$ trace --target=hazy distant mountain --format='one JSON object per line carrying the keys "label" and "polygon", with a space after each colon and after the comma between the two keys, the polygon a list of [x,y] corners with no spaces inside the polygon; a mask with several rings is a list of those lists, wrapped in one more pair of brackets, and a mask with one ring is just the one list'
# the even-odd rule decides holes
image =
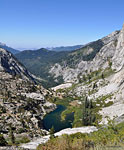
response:
{"label": "hazy distant mountain", "polygon": [[16,48],[20,51],[31,50],[36,50],[40,48],[31,48],[33,47],[30,48],[20,47]]}
{"label": "hazy distant mountain", "polygon": [[[73,51],[83,47],[85,45],[76,45],[72,46],[67,46],[53,47],[49,47],[43,48],[48,50],[50,51],[54,51],[58,52],[63,51]],[[42,48],[17,48],[21,51],[31,50],[35,50],[42,49]]]}
{"label": "hazy distant mountain", "polygon": [[84,45],[76,45],[74,46],[67,46],[55,47],[47,48],[48,50],[57,51],[72,51],[80,48]]}
{"label": "hazy distant mountain", "polygon": [[16,54],[20,52],[20,51],[12,48],[3,43],[0,42],[0,48],[2,48],[12,53],[12,54]]}

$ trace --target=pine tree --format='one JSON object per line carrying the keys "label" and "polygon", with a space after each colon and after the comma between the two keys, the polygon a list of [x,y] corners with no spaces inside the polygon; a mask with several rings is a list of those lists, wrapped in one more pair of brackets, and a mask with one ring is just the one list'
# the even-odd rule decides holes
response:
{"label": "pine tree", "polygon": [[7,146],[7,143],[3,135],[1,133],[0,135],[0,146]]}
{"label": "pine tree", "polygon": [[92,109],[93,108],[93,104],[91,99],[89,103],[89,108]]}
{"label": "pine tree", "polygon": [[96,115],[92,114],[93,103],[92,105],[92,100],[89,101],[86,96],[84,107],[83,110],[83,115],[82,122],[84,126],[90,125],[94,124],[92,123],[95,122],[95,116]]}
{"label": "pine tree", "polygon": [[83,81],[86,81],[86,77],[84,73],[83,77]]}
{"label": "pine tree", "polygon": [[83,107],[88,108],[89,106],[89,102],[87,96],[85,99],[85,106]]}
{"label": "pine tree", "polygon": [[91,80],[91,76],[89,74],[88,76],[89,84]]}
{"label": "pine tree", "polygon": [[10,125],[10,127],[9,136],[12,143],[13,145],[15,142],[15,138],[14,133],[12,127],[12,125]]}
{"label": "pine tree", "polygon": [[93,85],[93,89],[95,89],[97,86],[95,82]]}
{"label": "pine tree", "polygon": [[50,130],[50,138],[54,138],[54,136],[55,130],[53,125]]}
{"label": "pine tree", "polygon": [[104,74],[102,72],[101,78],[104,79]]}

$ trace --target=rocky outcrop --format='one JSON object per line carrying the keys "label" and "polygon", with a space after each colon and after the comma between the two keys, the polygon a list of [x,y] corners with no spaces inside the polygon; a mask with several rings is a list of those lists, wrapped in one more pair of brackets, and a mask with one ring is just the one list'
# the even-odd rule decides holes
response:
{"label": "rocky outcrop", "polygon": [[[35,136],[42,134],[42,130],[41,129],[43,128],[42,121],[45,114],[55,109],[57,105],[52,104],[47,105],[47,101],[46,102],[45,95],[49,92],[40,86],[38,86],[26,80],[24,80],[20,78],[14,77],[13,79],[13,76],[5,72],[0,72],[0,121],[0,132],[8,134],[10,129],[10,127],[14,128],[14,133],[19,134],[26,132],[27,134]],[[46,104],[47,106],[47,108],[46,109]]]}
{"label": "rocky outcrop", "polygon": [[67,84],[62,84],[55,87],[51,88],[53,91],[57,91],[59,89],[64,89],[68,88],[72,86],[72,83],[65,83]]}
{"label": "rocky outcrop", "polygon": [[42,124],[42,120],[45,114],[55,109],[57,106],[51,103],[47,104],[48,103],[45,97],[49,92],[41,86],[40,85],[36,85],[32,76],[23,65],[22,65],[16,60],[12,54],[7,51],[3,49],[0,49],[0,133],[7,135],[12,128],[14,133],[14,134],[18,134],[27,133],[30,137],[33,136],[38,136],[44,133]]}

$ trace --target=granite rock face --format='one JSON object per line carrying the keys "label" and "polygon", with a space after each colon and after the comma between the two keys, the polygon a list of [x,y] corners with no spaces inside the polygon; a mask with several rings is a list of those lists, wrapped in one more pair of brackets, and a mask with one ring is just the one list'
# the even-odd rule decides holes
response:
{"label": "granite rock face", "polygon": [[121,70],[124,64],[124,58],[123,60],[124,56],[124,24],[123,27],[119,35],[119,38],[117,40],[117,45],[116,50],[112,59],[113,64],[112,68],[113,66],[113,69],[117,69],[115,70],[117,71]]}
{"label": "granite rock face", "polygon": [[[76,83],[75,87],[71,89],[69,93],[71,96],[75,95],[80,97],[83,95],[87,95],[89,99],[96,101],[96,99],[98,99],[102,101],[103,96],[105,98],[106,96],[106,99],[104,99],[104,106],[102,103],[102,110],[98,112],[102,115],[102,119],[101,123],[107,123],[107,119],[106,116],[110,117],[110,119],[112,119],[116,116],[116,121],[123,121],[124,111],[124,80],[124,24],[121,31],[116,31],[105,37],[101,39],[102,43],[103,43],[100,49],[96,54],[95,57],[91,60],[85,61],[87,60],[81,60],[77,62],[79,63],[74,63],[76,62],[75,58],[73,61],[74,65],[74,67],[70,67],[70,64],[69,66],[65,60],[64,65],[60,64],[59,63],[52,67],[50,71],[53,75],[58,76],[62,75],[65,82],[70,82],[74,84]],[[90,75],[94,76],[93,77],[93,80],[89,82],[83,83],[85,82],[79,82],[81,78],[84,74],[86,78]],[[106,74],[107,70],[113,72],[109,72],[107,76],[104,78],[98,77],[100,78],[95,78],[96,75],[95,72],[100,73]],[[82,54],[81,50],[77,50],[73,55]],[[86,49],[91,53],[90,44],[92,43],[90,43],[86,46],[90,46]],[[96,85],[95,90],[93,88],[94,85]],[[101,105],[99,104],[95,104],[99,106]]]}
{"label": "granite rock face", "polygon": [[[85,61],[81,59],[77,61],[79,62],[77,63],[75,63],[77,60],[73,60],[74,66],[75,67],[70,67],[65,60],[63,63],[64,65],[57,63],[53,66],[52,66],[50,71],[48,71],[56,77],[61,76],[63,76],[64,82],[73,82],[78,81],[78,78],[77,78],[79,74],[85,74],[85,72],[90,72],[91,70],[93,71],[97,70],[101,68],[104,69],[108,67],[109,66],[109,62],[112,61],[114,67],[115,66],[117,66],[117,63],[114,65],[116,61],[116,59],[118,48],[120,51],[119,45],[123,45],[121,44],[119,44],[119,38],[120,40],[123,36],[123,28],[120,33],[120,31],[116,31],[105,37],[100,40],[102,44],[101,48],[100,48],[99,52],[97,52],[95,56],[92,60],[86,61]],[[86,45],[87,50],[87,54],[93,53],[92,52],[90,45],[92,43],[90,43]],[[81,50],[77,50],[73,55],[77,55],[79,52],[79,55],[82,55]],[[122,61],[122,60],[123,59],[119,60]],[[93,44],[95,44],[94,42]],[[82,50],[83,52],[83,49]],[[95,52],[95,49],[94,50]],[[120,54],[121,56],[121,53]]]}

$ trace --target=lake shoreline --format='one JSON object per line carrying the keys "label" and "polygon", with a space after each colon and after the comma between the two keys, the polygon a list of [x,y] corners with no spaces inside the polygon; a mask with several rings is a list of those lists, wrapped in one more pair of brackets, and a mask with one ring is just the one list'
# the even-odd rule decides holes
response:
{"label": "lake shoreline", "polygon": [[56,133],[57,132],[63,129],[68,128],[72,128],[72,123],[74,119],[74,114],[73,112],[67,115],[65,119],[65,120],[62,121],[61,118],[61,113],[67,109],[68,108],[63,105],[57,105],[57,108],[53,111],[45,115],[43,121],[43,126],[45,130],[49,131],[49,128],[50,130],[53,125]]}

